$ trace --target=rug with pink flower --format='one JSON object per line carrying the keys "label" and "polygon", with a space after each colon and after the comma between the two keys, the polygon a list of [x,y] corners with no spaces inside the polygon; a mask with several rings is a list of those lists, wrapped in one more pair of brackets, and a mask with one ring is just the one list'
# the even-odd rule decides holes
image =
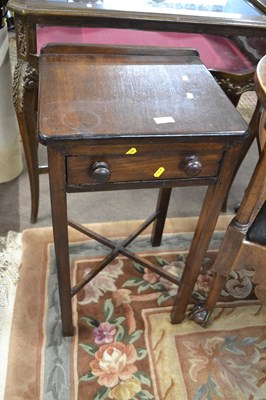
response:
{"label": "rug with pink flower", "polygon": [[[262,400],[266,398],[266,309],[259,304],[253,293],[252,271],[246,268],[230,275],[208,328],[202,328],[188,319],[178,325],[170,325],[171,306],[177,290],[176,286],[140,265],[122,256],[117,258],[92,280],[73,300],[73,313],[76,330],[72,338],[62,338],[55,260],[51,228],[42,228],[23,231],[23,255],[12,326],[5,396],[5,400],[51,400],[55,399],[70,400],[147,400],[151,399],[164,400]],[[150,231],[145,232],[131,244],[131,250],[149,259],[164,269],[180,277],[192,237],[196,222],[194,218],[173,219],[167,222],[162,246],[155,248],[150,247]],[[70,251],[72,280],[73,284],[80,280],[109,250],[70,228]],[[211,266],[230,217],[220,219],[193,294],[193,301],[204,300],[212,278]],[[93,229],[118,241],[135,228],[137,222],[123,222],[114,224],[95,224]]]}

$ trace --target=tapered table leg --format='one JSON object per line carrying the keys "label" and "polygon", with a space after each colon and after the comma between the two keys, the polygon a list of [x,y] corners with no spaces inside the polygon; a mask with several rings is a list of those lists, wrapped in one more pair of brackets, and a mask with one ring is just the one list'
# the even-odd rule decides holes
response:
{"label": "tapered table leg", "polygon": [[74,332],[72,314],[71,293],[70,270],[68,233],[67,212],[67,207],[65,187],[65,172],[64,157],[56,150],[48,146],[48,152],[50,191],[53,228],[55,251],[56,258],[59,293],[62,323],[62,332],[63,336],[72,336]]}
{"label": "tapered table leg", "polygon": [[172,188],[162,188],[159,192],[157,203],[156,211],[159,211],[159,214],[156,220],[153,225],[153,228],[151,238],[151,242],[152,246],[160,246],[163,232],[169,204]]}
{"label": "tapered table leg", "polygon": [[186,262],[180,285],[177,293],[171,313],[171,323],[181,323],[185,317],[186,308],[191,299],[193,289],[201,269],[202,263],[207,251],[211,239],[229,186],[231,182],[231,178],[240,153],[242,148],[235,147],[228,150],[224,158],[224,160],[217,183],[213,186],[209,186],[203,204],[189,253]]}

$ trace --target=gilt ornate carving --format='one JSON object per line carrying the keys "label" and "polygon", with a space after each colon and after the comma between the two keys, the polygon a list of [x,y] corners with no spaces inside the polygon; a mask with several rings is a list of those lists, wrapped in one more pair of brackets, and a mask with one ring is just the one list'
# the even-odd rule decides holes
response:
{"label": "gilt ornate carving", "polygon": [[230,78],[229,77],[225,78],[219,78],[215,77],[217,82],[221,87],[225,93],[236,95],[234,96],[240,95],[247,91],[253,91],[254,89],[254,84],[253,79],[251,79],[244,83],[236,82]]}
{"label": "gilt ornate carving", "polygon": [[18,113],[23,111],[24,103],[24,99],[25,91],[31,91],[35,89],[38,83],[38,71],[31,67],[29,63],[22,60],[18,60],[15,69],[14,73],[13,86],[13,100],[16,112]]}
{"label": "gilt ornate carving", "polygon": [[17,40],[18,53],[24,56],[26,56],[27,52],[27,48],[26,31],[26,26],[23,20],[19,18],[17,18],[16,21]]}

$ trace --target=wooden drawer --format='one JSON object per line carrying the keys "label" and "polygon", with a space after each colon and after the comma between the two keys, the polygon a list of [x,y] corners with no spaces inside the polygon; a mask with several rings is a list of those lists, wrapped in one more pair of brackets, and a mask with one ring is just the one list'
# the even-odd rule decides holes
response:
{"label": "wooden drawer", "polygon": [[67,182],[70,185],[82,185],[102,183],[108,182],[112,183],[117,182],[152,181],[157,180],[173,180],[185,178],[200,177],[215,177],[218,173],[220,163],[223,153],[223,148],[222,144],[212,144],[206,143],[204,147],[202,143],[197,146],[201,150],[193,149],[193,146],[184,144],[180,145],[176,144],[166,146],[162,145],[128,146],[117,146],[111,147],[107,146],[97,147],[90,147],[86,150],[88,154],[72,155],[66,156]]}

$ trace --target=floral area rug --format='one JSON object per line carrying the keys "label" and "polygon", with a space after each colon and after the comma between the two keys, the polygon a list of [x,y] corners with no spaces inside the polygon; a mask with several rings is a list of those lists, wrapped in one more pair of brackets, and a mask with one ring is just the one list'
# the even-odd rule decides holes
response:
{"label": "floral area rug", "polygon": [[[62,338],[55,261],[51,228],[25,230],[22,235],[23,251],[20,279],[17,290],[10,344],[5,396],[5,400],[51,400],[55,399],[70,400],[150,400],[204,400],[262,400],[266,398],[266,311],[253,296],[252,273],[244,270],[231,275],[224,289],[210,325],[204,329],[188,319],[178,325],[171,325],[170,320],[171,305],[177,289],[172,284],[122,256],[117,258],[92,280],[73,300],[73,310],[75,334],[72,338]],[[162,246],[151,248],[149,230],[145,232],[130,245],[131,249],[177,275],[181,275],[195,226],[196,218],[167,220]],[[109,249],[70,228],[70,250],[72,282],[77,282]],[[220,219],[196,286],[194,299],[203,299],[207,292],[212,277],[210,267],[225,230],[231,218],[227,216]],[[89,225],[91,229],[116,241],[126,236],[139,224],[135,222],[127,222]]]}

